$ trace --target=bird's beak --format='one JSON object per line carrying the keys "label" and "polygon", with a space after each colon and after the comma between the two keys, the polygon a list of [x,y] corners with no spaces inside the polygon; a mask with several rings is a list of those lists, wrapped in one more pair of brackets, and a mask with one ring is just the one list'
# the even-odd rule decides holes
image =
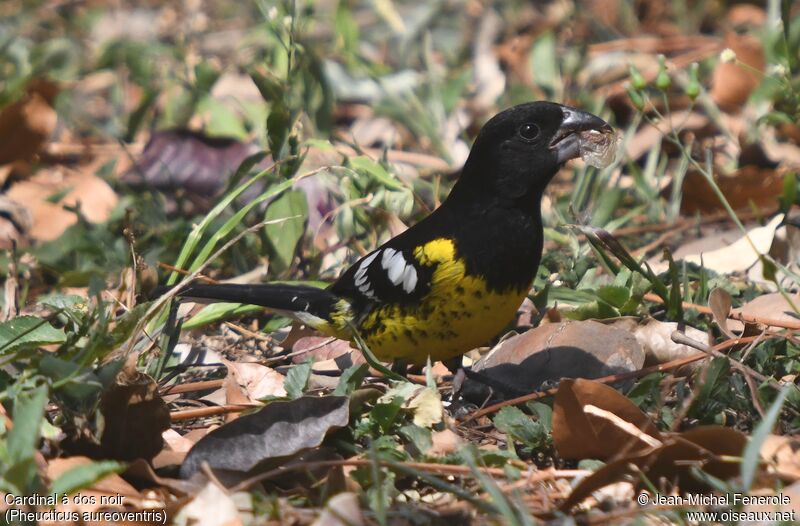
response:
{"label": "bird's beak", "polygon": [[550,148],[555,154],[558,163],[562,163],[580,156],[579,133],[592,130],[602,133],[613,133],[611,126],[603,120],[593,114],[569,107],[564,106],[562,109],[564,116],[561,125],[550,144]]}

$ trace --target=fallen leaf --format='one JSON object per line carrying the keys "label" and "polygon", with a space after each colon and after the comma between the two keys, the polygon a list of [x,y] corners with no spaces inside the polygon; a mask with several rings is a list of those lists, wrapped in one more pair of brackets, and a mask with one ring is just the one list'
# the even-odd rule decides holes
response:
{"label": "fallen leaf", "polygon": [[763,461],[769,464],[770,470],[774,472],[782,478],[796,481],[800,480],[800,438],[789,436],[768,435],[762,444],[760,453]]}
{"label": "fallen leaf", "polygon": [[39,153],[55,129],[57,122],[57,114],[53,107],[54,100],[59,90],[58,86],[49,80],[39,79],[30,82],[26,89],[26,94],[17,101],[3,108],[0,112],[0,164],[11,163],[17,161],[31,161],[35,155]]}
{"label": "fallen leaf", "polygon": [[202,463],[207,462],[210,468],[240,472],[247,472],[263,462],[280,460],[310,448],[319,446],[328,432],[346,426],[349,418],[349,398],[336,396],[316,397],[305,396],[291,401],[275,401],[256,412],[243,416],[214,430],[198,441],[188,454],[180,470],[181,478],[188,478],[198,471]]}
{"label": "fallen leaf", "polygon": [[418,392],[411,400],[408,404],[408,408],[412,410],[414,424],[423,427],[429,428],[442,421],[443,410],[442,405],[441,396],[437,388],[425,387]]}
{"label": "fallen leaf", "polygon": [[719,288],[713,288],[709,294],[708,305],[712,312],[712,317],[724,335],[729,339],[733,339],[737,337],[728,326],[728,317],[730,313],[732,304],[732,299],[729,293],[723,289]]}
{"label": "fallen leaf", "polygon": [[704,472],[722,480],[728,480],[739,475],[739,465],[725,460],[724,456],[737,457],[741,455],[747,442],[747,437],[734,429],[717,426],[702,426],[678,435],[671,435],[665,438],[661,446],[640,450],[633,454],[620,456],[580,481],[559,508],[566,512],[601,488],[622,481],[633,481],[637,492],[648,488],[647,484],[651,484],[668,494],[673,484],[682,494],[702,493],[709,490],[705,482],[696,478],[692,473],[692,467],[700,468]]}
{"label": "fallen leaf", "polygon": [[661,435],[651,420],[629,400],[614,389],[604,384],[584,379],[573,380],[566,379],[561,381],[554,400],[552,430],[554,444],[561,457],[569,459],[578,459],[591,458],[603,460],[609,459],[624,453],[634,453],[650,448],[647,442],[613,424],[610,420],[586,413],[585,406],[591,405],[612,413],[625,422],[630,424],[642,434],[660,441]]}
{"label": "fallen leaf", "polygon": [[[679,252],[685,254],[682,259],[688,262],[700,265],[719,274],[725,274],[744,271],[751,267],[758,262],[760,255],[768,253],[772,244],[776,229],[783,219],[783,214],[778,214],[766,225],[749,230],[746,236],[740,236],[736,240],[721,248],[686,255],[684,251],[676,251],[675,256],[677,261]],[[653,259],[648,262],[655,272],[661,272],[666,270],[669,265],[665,262]]]}
{"label": "fallen leaf", "polygon": [[5,195],[0,195],[0,250],[9,250],[14,246],[22,248],[28,245],[28,235],[33,225],[33,217],[28,207],[12,199]]}
{"label": "fallen leaf", "polygon": [[215,482],[209,481],[187,504],[183,506],[174,518],[174,524],[191,524],[195,526],[238,526],[243,524],[239,514],[239,506],[224,489],[218,486]]}
{"label": "fallen leaf", "polygon": [[461,439],[456,433],[449,429],[443,429],[445,430],[433,432],[431,436],[432,447],[425,453],[430,456],[445,456],[450,454],[456,452],[462,443]]}
{"label": "fallen leaf", "polygon": [[[630,318],[624,318],[613,322],[612,325],[628,330],[633,334],[642,347],[645,353],[645,366],[665,363],[699,353],[697,349],[681,344],[675,343],[670,336],[679,329],[678,322],[665,322],[649,318],[642,321]],[[693,327],[687,326],[682,329],[686,335],[698,341],[707,341],[707,333]],[[696,362],[673,371],[678,375],[688,375],[696,368],[700,366],[701,362]]]}
{"label": "fallen leaf", "polygon": [[796,309],[800,309],[800,294],[787,293],[786,296],[778,292],[761,295],[746,303],[739,308],[733,310],[733,314],[740,314],[757,318],[766,318],[786,322],[796,322],[800,320],[800,316]]}
{"label": "fallen leaf", "polygon": [[[643,350],[633,335],[626,331],[594,321],[568,321],[559,323],[546,324],[505,340],[474,365],[473,370],[507,387],[511,393],[518,392],[525,393],[538,389],[543,383],[564,378],[597,378],[608,375],[637,370],[642,367],[645,358]],[[486,398],[486,386],[468,378],[464,385],[464,395],[473,400]]]}
{"label": "fallen leaf", "polygon": [[711,98],[719,106],[727,111],[736,111],[748,100],[751,94],[760,84],[766,64],[766,60],[760,39],[755,34],[740,34],[735,30],[729,30],[724,37],[724,46],[734,52],[736,56],[736,62],[728,62],[720,61],[715,68],[711,80]]}
{"label": "fallen leaf", "polygon": [[[714,174],[714,180],[728,202],[734,210],[740,210],[754,206],[768,210],[773,208],[777,199],[782,193],[785,170],[748,165],[742,166],[730,173],[726,173],[721,167],[715,165]],[[707,215],[726,210],[705,177],[694,169],[689,169],[683,181],[682,190],[681,212],[685,215],[703,214]]]}
{"label": "fallen leaf", "polygon": [[[285,377],[273,369],[257,363],[249,362],[231,362],[223,359],[223,362],[228,369],[229,375],[243,391],[247,403],[255,403],[266,397],[286,397],[284,386]],[[227,403],[242,403],[233,401],[229,398]]]}
{"label": "fallen leaf", "polygon": [[103,417],[101,444],[103,455],[111,459],[132,460],[138,458],[151,459],[163,449],[162,432],[170,427],[169,409],[158,393],[158,384],[149,376],[135,370],[135,361],[129,361],[115,380],[102,394],[99,409]]}
{"label": "fallen leaf", "polygon": [[[77,222],[77,215],[64,209],[64,206],[79,207],[82,214],[91,223],[101,223],[107,220],[118,201],[117,195],[105,181],[89,171],[67,171],[60,167],[39,170],[32,178],[13,184],[6,194],[10,198],[27,206],[33,219],[29,237],[41,241],[55,240],[70,226]],[[57,203],[50,202],[50,197],[65,192]]]}
{"label": "fallen leaf", "polygon": [[337,494],[329,499],[319,516],[312,524],[312,526],[362,526],[366,524],[361,508],[358,496],[354,493],[347,492]]}
{"label": "fallen leaf", "polygon": [[[63,494],[58,496],[55,509],[60,512],[74,512],[81,513],[102,510],[110,511],[114,510],[121,511],[127,507],[141,508],[145,499],[137,490],[116,473],[111,473],[78,490],[82,498],[78,500],[74,499],[76,492],[69,492],[70,497],[65,501],[61,498]],[[90,468],[95,462],[84,455],[51,459],[47,466],[47,478],[52,482],[58,483],[60,477],[71,472],[74,476],[77,470]]]}

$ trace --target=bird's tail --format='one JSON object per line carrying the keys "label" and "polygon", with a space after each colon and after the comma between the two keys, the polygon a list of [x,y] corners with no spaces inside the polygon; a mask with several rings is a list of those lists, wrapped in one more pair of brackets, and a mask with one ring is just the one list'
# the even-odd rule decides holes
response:
{"label": "bird's tail", "polygon": [[325,289],[304,285],[276,284],[191,284],[179,292],[178,296],[182,298],[258,305],[293,315],[300,320],[317,328],[331,321],[331,315],[336,307],[339,300],[336,295]]}

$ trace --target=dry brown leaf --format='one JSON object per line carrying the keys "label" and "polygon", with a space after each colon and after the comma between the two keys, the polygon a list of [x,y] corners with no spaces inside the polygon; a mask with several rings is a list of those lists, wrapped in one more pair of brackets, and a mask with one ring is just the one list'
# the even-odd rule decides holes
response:
{"label": "dry brown leaf", "polygon": [[425,453],[430,456],[444,456],[456,452],[462,442],[461,438],[456,433],[449,429],[443,429],[445,430],[433,432],[431,437],[432,441],[432,447]]}
{"label": "dry brown leaf", "polygon": [[[233,362],[222,360],[228,370],[228,377],[226,377],[226,385],[227,403],[231,404],[248,403],[255,404],[260,399],[268,396],[283,397],[287,395],[284,386],[285,377],[273,369],[257,363],[249,362]],[[231,381],[229,386],[229,378]]]}
{"label": "dry brown leaf", "polygon": [[[33,218],[33,225],[30,231],[30,237],[37,240],[46,241],[58,238],[68,227],[77,222],[77,215],[64,209],[64,205],[73,206],[80,205],[81,212],[90,222],[99,223],[107,220],[118,201],[118,197],[108,184],[88,170],[80,172],[68,171],[57,167],[37,172],[32,178],[14,184],[7,193],[8,197],[26,205],[29,209]],[[48,198],[64,190],[69,190],[57,204],[49,202]]]}
{"label": "dry brown leaf", "polygon": [[[126,506],[140,508],[144,500],[143,496],[133,487],[115,472],[104,477],[87,488],[81,489],[80,493],[83,498],[79,500],[68,498],[66,503],[59,498],[55,508],[58,512],[76,512],[80,514],[101,510],[116,511],[122,511]],[[93,462],[90,458],[82,456],[54,458],[47,465],[47,478],[52,482],[68,471],[79,466],[87,465]]]}
{"label": "dry brown leaf", "polygon": [[158,384],[149,376],[135,370],[135,361],[129,361],[124,367],[111,386],[106,389],[102,395],[99,408],[103,416],[104,425],[101,439],[102,453],[109,458],[124,460],[132,460],[138,458],[150,459],[162,450],[163,446],[162,432],[170,427],[170,418],[168,408],[158,393]]}
{"label": "dry brown leaf", "polygon": [[15,245],[22,248],[28,244],[28,236],[33,224],[33,218],[30,211],[27,207],[5,195],[0,195],[0,250],[9,250]]}
{"label": "dry brown leaf", "polygon": [[225,490],[213,482],[208,482],[202,490],[193,496],[192,500],[182,507],[174,519],[175,523],[191,524],[195,526],[239,526],[243,524],[237,504]]}
{"label": "dry brown leaf", "polygon": [[667,492],[671,491],[669,485],[674,483],[681,493],[700,493],[708,490],[705,484],[692,475],[691,468],[696,467],[717,478],[727,480],[739,474],[739,464],[724,461],[721,456],[740,456],[747,442],[747,437],[734,429],[718,426],[702,426],[678,435],[671,435],[665,438],[664,443],[658,447],[641,450],[634,454],[625,455],[612,461],[579,482],[561,506],[562,510],[567,511],[601,488],[625,480],[633,480],[638,492],[644,485],[646,481]]}
{"label": "dry brown leaf", "polygon": [[[640,369],[644,362],[644,351],[631,333],[593,321],[568,321],[560,323],[546,324],[505,340],[475,364],[474,369],[511,389],[522,392],[529,392],[540,387],[542,383],[567,377],[595,378]],[[476,382],[468,380],[465,384],[466,395],[474,398],[470,392],[479,388]]]}
{"label": "dry brown leaf", "polygon": [[800,438],[788,436],[768,435],[762,445],[760,453],[762,459],[770,465],[770,470],[779,475],[780,477],[794,481],[800,480]]}
{"label": "dry brown leaf", "polygon": [[728,317],[730,313],[732,304],[732,299],[729,293],[723,289],[719,288],[714,288],[709,295],[708,305],[712,312],[712,317],[724,335],[731,339],[737,338],[728,326]]}
{"label": "dry brown leaf", "polygon": [[[675,343],[670,336],[678,329],[678,324],[674,322],[664,322],[650,318],[639,324],[636,319],[625,318],[614,322],[613,325],[632,332],[644,350],[646,358],[645,365],[652,365],[669,362],[678,359],[685,358],[698,352],[697,350],[686,345]],[[707,341],[707,334],[697,328],[686,326],[684,331],[688,336],[698,341]],[[673,371],[678,375],[687,375],[700,365],[699,361]]]}
{"label": "dry brown leaf", "polygon": [[297,354],[292,359],[293,363],[301,363],[309,358],[315,362],[338,358],[343,355],[350,353],[352,349],[349,341],[339,339],[328,336],[302,336],[295,341],[292,346],[292,352]]}
{"label": "dry brown leaf", "polygon": [[355,493],[345,492],[336,495],[329,499],[319,516],[312,524],[312,526],[362,526],[366,524],[365,519],[362,513],[358,497]]}
{"label": "dry brown leaf", "polygon": [[51,82],[43,79],[31,81],[27,88],[27,93],[19,100],[5,107],[0,112],[0,164],[11,163],[17,161],[30,161],[42,148],[54,130],[57,122],[57,115],[52,105],[58,91],[58,86]]}
{"label": "dry brown leaf", "polygon": [[[784,218],[784,214],[778,214],[766,225],[748,230],[747,236],[750,241],[739,233],[737,239],[732,239],[723,247],[710,250],[705,249],[703,240],[691,243],[691,251],[681,247],[674,254],[675,259],[682,259],[688,262],[703,266],[720,274],[726,274],[736,272],[743,272],[757,263],[761,254],[767,254],[770,250],[778,226]],[[661,272],[667,269],[668,264],[658,259],[652,259],[648,261],[655,272]]]}
{"label": "dry brown leaf", "polygon": [[[720,168],[715,168],[715,181],[731,206],[736,210],[748,208],[754,205],[768,210],[774,208],[776,198],[781,195],[783,187],[784,169],[766,168],[753,165],[745,165],[729,174],[725,174]],[[683,198],[681,204],[681,210],[685,215],[700,214],[712,214],[726,210],[704,176],[691,168],[687,173],[682,186]]]}
{"label": "dry brown leaf", "polygon": [[579,459],[590,458],[606,460],[627,452],[635,452],[649,449],[647,442],[614,424],[607,419],[586,413],[585,406],[591,405],[612,413],[649,437],[660,440],[661,435],[650,419],[644,414],[628,399],[607,385],[589,380],[566,380],[561,380],[555,399],[553,410],[553,438],[554,444],[561,457],[569,459]]}
{"label": "dry brown leaf", "polygon": [[755,317],[766,318],[773,320],[788,322],[797,322],[800,318],[796,309],[800,309],[800,294],[792,294],[790,293],[785,296],[778,292],[758,296],[741,307],[733,310],[734,313]]}
{"label": "dry brown leaf", "polygon": [[724,45],[736,54],[736,62],[722,62],[718,63],[713,73],[711,81],[711,97],[719,106],[727,111],[735,111],[741,108],[755,89],[760,84],[766,61],[760,40],[757,36],[750,34],[739,34],[731,29],[725,36]]}

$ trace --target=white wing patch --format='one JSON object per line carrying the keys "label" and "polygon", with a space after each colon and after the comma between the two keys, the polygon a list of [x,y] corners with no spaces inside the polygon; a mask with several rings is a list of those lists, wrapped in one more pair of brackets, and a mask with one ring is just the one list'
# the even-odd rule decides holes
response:
{"label": "white wing patch", "polygon": [[391,248],[387,248],[383,252],[381,260],[382,267],[387,271],[387,275],[390,281],[395,285],[402,285],[403,289],[406,293],[411,293],[415,289],[417,282],[417,273],[415,267],[406,261],[402,253]]}
{"label": "white wing patch", "polygon": [[374,299],[375,295],[367,278],[366,274],[369,266],[379,253],[376,251],[362,260],[354,276],[354,282],[359,291],[370,299]]}

